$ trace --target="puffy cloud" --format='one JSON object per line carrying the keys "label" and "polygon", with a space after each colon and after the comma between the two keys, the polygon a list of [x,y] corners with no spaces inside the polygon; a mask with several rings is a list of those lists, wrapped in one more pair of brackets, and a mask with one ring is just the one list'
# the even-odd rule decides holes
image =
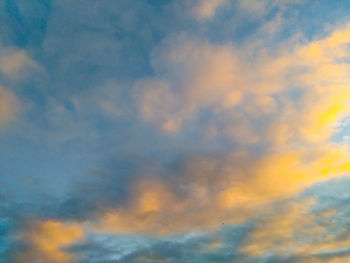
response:
{"label": "puffy cloud", "polygon": [[[348,63],[340,62],[348,52],[348,26],[343,29],[337,30],[328,37],[295,47],[290,51],[281,50],[276,57],[258,55],[247,62],[247,55],[238,53],[232,45],[217,45],[181,37],[165,41],[153,54],[153,64],[158,78],[139,80],[134,87],[135,97],[142,119],[155,123],[162,129],[169,132],[178,132],[185,121],[192,123],[203,110],[211,110],[214,117],[211,123],[214,137],[220,132],[243,145],[250,144],[260,145],[264,149],[261,154],[254,154],[244,146],[242,150],[235,149],[228,153],[215,157],[192,158],[178,171],[165,171],[156,177],[158,181],[156,189],[148,186],[131,190],[131,202],[116,209],[111,209],[100,218],[99,227],[105,231],[112,231],[124,233],[144,232],[158,235],[189,230],[215,228],[223,222],[238,222],[248,217],[263,204],[292,196],[317,182],[344,175],[349,172],[349,156],[348,149],[327,141],[341,120],[348,115],[349,92],[347,71]],[[341,67],[343,71],[324,70],[329,74],[337,74],[330,78],[321,78],[324,64],[329,64],[331,69]],[[177,175],[173,178],[162,177],[166,173]],[[128,228],[128,222],[134,222],[135,228]],[[263,126],[257,126],[258,119],[263,119]],[[290,95],[292,91],[301,93],[297,96]],[[149,206],[140,204],[149,201]],[[151,211],[142,209],[152,207]]]}
{"label": "puffy cloud", "polygon": [[[157,124],[163,130],[174,133],[180,131],[185,122],[192,122],[204,110],[210,110],[214,117],[211,123],[214,136],[221,133],[235,140],[243,140],[242,146],[250,143],[262,146],[263,150],[255,153],[246,147],[236,148],[216,156],[195,156],[170,167],[161,162],[156,164],[148,163],[148,169],[131,172],[131,176],[124,185],[123,180],[117,173],[102,184],[96,183],[96,197],[110,183],[104,196],[96,201],[86,198],[85,209],[91,209],[94,217],[88,224],[93,231],[123,233],[143,233],[158,235],[217,228],[223,223],[237,223],[250,217],[263,205],[295,195],[316,182],[344,175],[349,171],[349,155],[346,147],[340,148],[335,144],[323,142],[331,135],[339,120],[347,114],[348,93],[346,87],[346,74],[339,74],[336,85],[326,83],[316,74],[321,66],[317,61],[336,65],[347,51],[347,28],[333,33],[330,37],[303,45],[276,57],[259,55],[247,61],[247,54],[241,54],[233,45],[221,45],[180,37],[170,38],[153,51],[152,61],[157,77],[138,80],[133,87],[133,93],[141,118]],[[294,90],[301,91],[300,97],[290,96],[289,92]],[[263,126],[255,126],[260,118],[264,119]],[[314,52],[314,45],[320,47],[321,51]],[[118,194],[120,189],[125,186],[123,194]],[[334,106],[334,99],[342,101]],[[134,168],[144,167],[136,163]],[[78,191],[85,190],[83,185]]]}
{"label": "puffy cloud", "polygon": [[[252,55],[252,50],[239,50],[232,45],[217,45],[182,36],[170,38],[153,51],[153,64],[157,78],[139,80],[135,85],[136,101],[142,119],[155,123],[162,130],[169,132],[179,132],[186,123],[190,124],[196,121],[202,112],[211,111],[213,118],[206,124],[208,128],[222,131],[221,134],[237,142],[262,143],[273,140],[280,144],[288,141],[320,141],[330,137],[341,120],[348,115],[349,88],[349,64],[344,60],[349,51],[348,46],[349,25],[343,29],[337,30],[328,37],[302,45],[288,47],[288,51],[282,48],[277,55],[272,56],[256,50],[257,55]],[[258,127],[257,118],[263,119],[263,126]],[[292,92],[300,93],[300,96],[291,96]]]}
{"label": "puffy cloud", "polygon": [[[89,262],[223,262],[235,260],[242,262],[266,262],[339,261],[348,255],[344,245],[347,241],[337,242],[328,237],[321,241],[325,230],[317,224],[317,218],[334,219],[332,212],[312,214],[304,205],[289,206],[269,214],[263,214],[278,201],[293,197],[316,183],[347,174],[350,168],[348,148],[329,141],[343,119],[349,115],[349,25],[321,39],[301,42],[293,40],[280,42],[269,48],[264,39],[264,31],[272,38],[287,19],[279,9],[275,19],[264,25],[251,38],[228,42],[216,35],[208,37],[205,26],[212,23],[198,23],[185,34],[173,33],[188,27],[180,22],[169,29],[161,18],[186,4],[155,4],[156,1],[140,1],[112,6],[105,1],[84,10],[78,2],[62,1],[54,4],[45,35],[36,51],[48,66],[50,89],[29,95],[18,87],[22,95],[39,106],[28,117],[38,129],[33,131],[45,145],[54,142],[55,146],[68,146],[75,156],[84,155],[87,144],[94,142],[92,158],[116,151],[112,167],[105,166],[84,176],[77,177],[74,169],[60,170],[73,159],[64,154],[50,155],[41,143],[39,149],[48,159],[61,159],[54,166],[47,165],[48,174],[37,180],[38,189],[49,192],[54,188],[67,196],[44,207],[40,203],[30,216],[44,219],[28,226],[20,238],[25,245],[17,260],[26,261],[29,256],[35,261],[64,262],[76,261]],[[4,55],[0,69],[3,75],[18,75],[27,66],[33,66],[24,51],[12,51]],[[270,13],[281,1],[236,1],[237,9],[253,17],[246,24]],[[198,20],[210,19],[225,1],[198,1],[193,11]],[[0,89],[0,123],[10,119],[16,99],[8,90]],[[229,232],[234,238],[223,237],[220,226],[238,223],[243,224]],[[256,224],[242,250],[236,250],[250,226]],[[184,233],[212,230],[203,240]],[[86,229],[97,240],[80,243]],[[142,160],[128,155],[130,151],[148,157]],[[54,174],[70,174],[58,177],[62,185],[53,183]],[[98,86],[110,78],[115,78],[108,87]],[[73,149],[79,136],[85,145]],[[83,160],[78,169],[86,169],[87,160]],[[26,134],[31,132],[28,125],[22,125]],[[309,240],[299,241],[297,235],[303,235]],[[139,123],[134,114],[135,107],[138,117],[144,121]],[[302,225],[300,234],[295,231],[297,225]],[[28,156],[35,151],[31,143]],[[314,247],[307,242],[317,239]],[[62,20],[73,13],[75,18]],[[13,188],[23,192],[17,183]],[[20,209],[32,210],[24,204]],[[184,21],[173,17],[169,21]],[[67,186],[74,180],[72,190]],[[148,54],[154,43],[158,45]],[[51,136],[46,138],[44,130]],[[140,9],[145,16],[139,16]],[[22,185],[28,191],[28,184]],[[256,215],[262,215],[260,222]]]}
{"label": "puffy cloud", "polygon": [[161,80],[155,79],[150,79],[148,80],[144,80],[137,83],[134,88],[137,89],[138,93],[136,98],[140,114],[144,120],[155,122],[159,124],[161,129],[168,132],[176,132],[181,128],[183,116],[182,112],[178,112],[178,107],[176,104],[176,99],[167,82]]}
{"label": "puffy cloud", "polygon": [[[240,62],[238,54],[233,51],[230,46],[213,45],[195,40],[190,40],[181,38],[173,40],[177,43],[173,44],[171,40],[154,52],[154,56],[153,63],[156,70],[159,74],[159,78],[140,80],[134,87],[140,113],[143,119],[155,122],[164,130],[174,131],[178,131],[184,121],[193,119],[200,109],[213,107],[217,110],[234,107],[240,103],[242,99],[242,93],[241,89],[246,79],[239,77],[245,75],[244,67]],[[157,102],[163,104],[158,106]]]}

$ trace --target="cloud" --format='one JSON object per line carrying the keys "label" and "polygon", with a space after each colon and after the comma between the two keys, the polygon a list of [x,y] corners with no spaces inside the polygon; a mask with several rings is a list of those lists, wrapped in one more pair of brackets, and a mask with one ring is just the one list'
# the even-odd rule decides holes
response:
{"label": "cloud", "polygon": [[11,92],[0,86],[0,128],[4,127],[6,123],[13,119],[15,115],[19,110],[19,103],[17,97]]}
{"label": "cloud", "polygon": [[56,263],[67,263],[76,262],[74,257],[64,251],[64,248],[77,242],[83,240],[84,232],[79,226],[74,224],[62,223],[58,221],[44,221],[42,222],[33,222],[26,231],[19,236],[20,240],[26,243],[28,247],[16,255],[15,262],[28,262],[28,258],[32,262],[38,262],[45,261]]}
{"label": "cloud", "polygon": [[[295,198],[281,200],[271,206],[266,206],[248,220],[236,225],[224,224],[210,231],[204,231],[154,237],[155,236],[144,235],[137,231],[132,234],[111,233],[110,231],[100,232],[88,225],[83,227],[89,230],[85,240],[75,243],[69,248],[69,252],[81,262],[169,262],[176,262],[180,261],[189,262],[227,262],[234,259],[240,262],[254,263],[261,262],[283,262],[287,263],[322,262],[343,262],[347,260],[350,252],[348,248],[349,236],[346,226],[349,220],[348,187],[349,179],[344,178],[317,184]],[[160,207],[152,201],[146,207],[142,205],[142,210],[155,211]],[[151,193],[163,191],[161,190],[153,191],[158,187],[152,186],[152,182],[145,182]],[[128,222],[139,230],[139,225],[132,220]],[[339,194],[338,198],[334,198],[334,190]],[[146,199],[155,197],[148,196]]]}
{"label": "cloud", "polygon": [[247,230],[247,226],[237,226],[235,227],[228,227],[213,233],[202,233],[190,234],[182,236],[174,236],[155,239],[144,236],[132,235],[106,235],[92,234],[86,242],[76,245],[71,249],[79,258],[80,262],[152,262],[226,262],[233,259],[245,259],[236,250],[240,243],[240,239],[244,236]]}
{"label": "cloud", "polygon": [[[335,80],[336,90],[333,83],[324,83],[318,70],[327,62],[332,66],[348,67],[346,63],[338,65],[338,60],[343,58],[347,51],[347,28],[334,32],[331,36],[286,50],[281,48],[275,56],[260,54],[253,56],[229,44],[222,45],[183,36],[173,36],[163,41],[152,53],[152,64],[157,76],[136,80],[132,96],[142,119],[155,124],[164,131],[173,133],[182,132],[187,124],[195,121],[207,109],[213,117],[208,123],[215,131],[213,136],[223,136],[240,143],[242,147],[235,148],[214,157],[209,154],[180,157],[177,164],[170,168],[161,160],[147,164],[148,170],[134,170],[143,167],[137,160],[133,163],[134,169],[127,170],[128,179],[113,170],[110,177],[101,177],[77,188],[77,195],[61,207],[66,209],[76,201],[77,212],[88,209],[81,216],[95,215],[89,226],[100,232],[131,233],[143,233],[155,235],[164,235],[191,230],[214,229],[220,226],[222,222],[237,223],[248,218],[263,205],[295,195],[316,182],[344,175],[349,171],[347,147],[341,148],[335,144],[323,142],[331,135],[339,120],[347,115],[347,102],[349,98],[346,87],[347,74],[340,74]],[[56,124],[62,122],[64,127],[68,117],[66,108],[56,104],[49,113]],[[82,197],[79,192],[87,189],[94,189],[90,194],[99,198]],[[248,148],[250,144],[261,145],[263,151],[258,154]],[[285,94],[292,90],[302,91],[300,98]],[[257,119],[264,119],[261,127]],[[78,107],[83,102],[74,100]],[[339,103],[334,108],[334,99]],[[68,213],[60,215],[69,217]]]}
{"label": "cloud", "polygon": [[189,231],[198,231],[215,230],[223,224],[234,224],[241,223],[259,213],[263,207],[268,207],[277,201],[294,196],[316,183],[336,177],[340,177],[349,172],[349,155],[346,147],[339,149],[337,145],[330,145],[311,150],[307,149],[281,152],[265,152],[261,154],[244,151],[237,151],[224,154],[181,156],[171,162],[153,157],[145,158],[137,158],[132,155],[125,159],[116,158],[110,162],[114,165],[106,165],[82,182],[76,185],[75,189],[59,207],[58,212],[53,216],[65,220],[85,221],[89,229],[99,233],[132,234],[145,234],[153,236],[165,236],[178,233],[183,234]]}
{"label": "cloud", "polygon": [[5,52],[3,51],[0,57],[0,70],[5,74],[9,75],[13,75],[17,73],[22,69],[26,67],[32,67],[36,66],[36,63],[28,57],[25,51],[21,50],[6,50]]}
{"label": "cloud", "polygon": [[271,0],[273,1],[267,0],[261,0],[263,1],[255,0],[238,0],[237,3],[238,7],[241,12],[244,12],[250,15],[254,15],[253,19],[257,19],[262,17],[269,13],[273,8],[286,9],[286,6],[293,4],[299,4],[302,2],[299,0],[287,0],[282,2],[277,0]]}
{"label": "cloud", "polygon": [[266,12],[267,8],[267,2],[269,1],[247,0],[239,0],[238,3],[239,8],[245,12],[252,13],[250,14],[258,15],[259,18],[261,16]]}
{"label": "cloud", "polygon": [[[349,172],[349,157],[348,148],[328,141],[341,119],[348,115],[349,94],[346,74],[326,84],[317,73],[325,63],[346,68],[348,64],[338,63],[348,51],[347,44],[348,26],[334,32],[328,37],[298,46],[287,52],[283,49],[278,56],[258,56],[249,63],[229,45],[217,45],[181,37],[165,41],[154,51],[152,62],[158,77],[138,80],[133,88],[133,95],[141,117],[146,121],[153,122],[166,132],[179,133],[185,129],[184,124],[194,122],[202,110],[211,110],[213,118],[209,123],[217,128],[213,136],[226,136],[233,140],[240,141],[241,146],[215,156],[193,154],[180,158],[171,166],[156,162],[156,168],[139,173],[127,187],[125,203],[121,198],[115,205],[106,206],[105,211],[100,210],[91,226],[97,231],[121,233],[142,233],[160,235],[218,228],[222,222],[237,223],[250,217],[261,207],[298,194],[315,183],[345,175]],[[232,103],[225,103],[232,91],[240,96]],[[260,146],[261,152],[256,152],[247,147],[251,144]],[[263,127],[256,126],[257,119],[263,119]],[[291,90],[300,92],[300,96],[290,96]],[[314,53],[314,46],[321,47],[321,52]]]}
{"label": "cloud", "polygon": [[199,20],[208,19],[212,18],[214,16],[217,9],[220,6],[226,2],[226,0],[197,0],[197,2],[193,9],[193,13],[195,17]]}
{"label": "cloud", "polygon": [[[180,130],[184,121],[193,119],[200,109],[213,107],[218,111],[225,108],[232,108],[241,102],[242,98],[242,93],[241,88],[245,80],[238,76],[243,76],[244,66],[239,64],[240,60],[238,54],[229,46],[212,45],[209,43],[202,43],[197,40],[193,40],[185,38],[169,39],[158,49],[154,51],[153,62],[155,69],[159,74],[158,78],[143,80],[137,82],[134,88],[141,117],[146,120],[156,122],[162,130],[174,132]],[[161,108],[154,102],[166,101]]]}
{"label": "cloud", "polygon": [[[145,174],[135,180],[129,191],[127,202],[117,204],[115,208],[111,207],[97,217],[97,230],[104,232],[127,233],[146,233],[154,235],[164,235],[172,233],[183,233],[190,230],[215,229],[223,223],[237,223],[245,220],[258,211],[261,207],[277,200],[294,196],[313,184],[331,178],[344,175],[349,172],[348,154],[344,148],[344,151],[335,149],[331,152],[328,147],[317,151],[299,151],[276,154],[265,154],[261,157],[250,154],[234,153],[218,158],[194,158],[179,166],[178,171],[164,169],[161,174],[155,174],[153,179]],[[175,176],[166,179],[165,174],[172,174]]]}
{"label": "cloud", "polygon": [[[181,157],[171,167],[162,161],[148,163],[148,170],[131,171],[131,179],[124,184],[118,171],[109,178],[101,177],[117,189],[126,185],[122,195],[108,194],[101,201],[105,203],[97,209],[90,227],[96,231],[120,233],[144,233],[154,235],[161,235],[218,228],[222,222],[237,223],[247,219],[261,207],[282,199],[294,196],[315,183],[332,178],[343,176],[349,172],[349,154],[347,148],[328,141],[340,121],[348,115],[348,103],[350,99],[348,88],[348,75],[340,72],[347,72],[348,63],[342,61],[348,52],[348,37],[349,26],[334,32],[327,37],[304,44],[280,49],[274,56],[264,53],[252,57],[239,51],[232,45],[219,45],[182,36],[169,37],[152,52],[152,63],[157,77],[136,80],[132,96],[142,119],[155,124],[165,132],[180,133],[186,129],[185,125],[196,121],[203,111],[210,111],[212,118],[206,124],[213,129],[212,136],[218,137],[223,136],[238,143],[241,147],[234,148],[216,156],[195,154]],[[337,69],[333,71],[326,70],[327,74],[335,74],[324,80],[322,70],[325,65]],[[250,145],[260,146],[260,153],[250,149]],[[293,96],[290,92],[299,92],[299,96]],[[140,168],[137,159],[133,166]],[[96,186],[96,192],[103,191]],[[96,204],[88,202],[93,208]]]}
{"label": "cloud", "polygon": [[[157,77],[138,80],[134,86],[135,101],[142,119],[156,124],[163,131],[173,133],[179,132],[185,129],[186,124],[196,123],[203,112],[211,112],[212,119],[203,124],[209,129],[222,132],[214,134],[229,138],[236,142],[261,144],[273,140],[280,144],[289,141],[321,141],[330,137],[341,120],[348,115],[349,88],[349,64],[344,60],[349,51],[347,47],[349,31],[348,26],[334,32],[326,38],[296,45],[292,42],[290,48],[279,47],[277,54],[271,55],[261,52],[258,45],[257,50],[239,49],[230,44],[220,45],[183,36],[170,37],[153,51],[152,62]],[[263,126],[257,128],[257,118],[263,119]],[[291,92],[301,93],[299,97],[289,96]]]}
{"label": "cloud", "polygon": [[143,80],[136,83],[134,87],[137,91],[136,99],[137,101],[139,111],[143,119],[147,121],[155,122],[159,123],[161,129],[168,132],[177,132],[181,128],[182,124],[182,117],[180,112],[177,112],[177,106],[175,101],[176,99],[167,82],[157,79],[150,79],[148,80]]}
{"label": "cloud", "polygon": [[[240,249],[252,258],[271,258],[271,262],[275,262],[272,258],[279,258],[280,262],[293,262],[297,263],[308,262],[343,262],[347,260],[350,252],[348,248],[349,236],[348,232],[344,232],[343,227],[347,220],[345,216],[349,211],[344,202],[348,198],[340,198],[331,205],[323,205],[333,199],[331,198],[326,201],[322,198],[325,194],[315,187],[314,190],[308,190],[307,198],[302,201],[288,203],[285,201],[283,206],[276,206],[277,209],[262,216],[254,226]],[[339,184],[348,184],[348,178],[331,182],[320,184],[319,188],[326,187],[329,189],[335,187],[339,193],[344,193]]]}
{"label": "cloud", "polygon": [[[21,218],[22,227],[5,236],[5,242],[18,234],[16,242],[9,250],[17,252],[19,261],[67,262],[220,262],[297,262],[346,260],[349,254],[344,246],[348,237],[329,233],[340,229],[327,225],[327,220],[337,220],[339,226],[348,225],[339,218],[348,218],[348,214],[339,214],[339,207],[314,212],[314,204],[291,204],[285,200],[295,198],[306,189],[326,180],[341,177],[349,173],[349,149],[330,140],[349,113],[349,25],[321,38],[314,35],[307,41],[298,34],[292,37],[285,26],[296,9],[285,13],[286,1],[238,1],[228,6],[236,18],[228,19],[228,13],[222,12],[223,18],[214,15],[226,1],[175,2],[170,4],[165,1],[139,1],[116,4],[89,1],[83,9],[80,2],[60,1],[43,10],[43,32],[30,50],[10,49],[1,56],[0,69],[6,85],[35,64],[27,54],[33,54],[46,69],[49,77],[38,86],[31,80],[13,84],[14,92],[0,87],[0,124],[10,121],[18,108],[18,97],[31,104],[28,114],[14,134],[6,135],[9,142],[2,153],[5,157],[5,183],[13,181],[12,170],[26,179],[5,188],[16,223]],[[174,14],[184,6],[190,6],[196,21],[181,12]],[[48,192],[57,198],[50,202],[42,192]],[[30,5],[18,4],[24,14]],[[16,1],[7,1],[14,11]],[[337,194],[333,193],[324,204],[335,198]]]}

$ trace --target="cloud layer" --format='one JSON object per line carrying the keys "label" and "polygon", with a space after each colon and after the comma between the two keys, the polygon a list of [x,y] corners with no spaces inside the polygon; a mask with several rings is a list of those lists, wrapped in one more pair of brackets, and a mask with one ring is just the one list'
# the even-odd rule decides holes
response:
{"label": "cloud layer", "polygon": [[[228,262],[330,263],[344,262],[350,257],[348,225],[349,221],[348,193],[350,160],[348,143],[344,141],[349,126],[350,76],[350,25],[348,17],[349,4],[339,3],[330,4],[320,1],[233,1],[215,0],[98,2],[44,1],[23,2],[15,0],[6,0],[0,7],[0,76],[0,256],[6,263],[151,262]],[[317,14],[327,10],[327,17]]]}

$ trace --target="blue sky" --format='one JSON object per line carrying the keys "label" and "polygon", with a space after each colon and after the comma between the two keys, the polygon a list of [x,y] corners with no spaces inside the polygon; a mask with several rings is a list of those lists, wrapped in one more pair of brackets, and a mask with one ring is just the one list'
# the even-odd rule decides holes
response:
{"label": "blue sky", "polygon": [[349,182],[350,158],[349,148],[350,84],[350,2],[345,0],[323,1],[279,0],[124,0],[117,1],[69,0],[3,0],[0,5],[0,256],[6,263],[141,262],[296,262],[329,263],[345,262],[350,259],[350,232]]}

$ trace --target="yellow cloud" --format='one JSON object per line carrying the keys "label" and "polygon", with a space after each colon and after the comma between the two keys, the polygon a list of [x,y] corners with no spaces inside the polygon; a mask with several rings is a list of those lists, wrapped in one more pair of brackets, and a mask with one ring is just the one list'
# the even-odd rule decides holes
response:
{"label": "yellow cloud", "polygon": [[68,263],[76,262],[74,257],[62,250],[66,247],[82,240],[84,236],[84,230],[79,225],[75,224],[63,223],[59,221],[44,221],[33,223],[20,238],[31,246],[27,250],[20,253],[17,258],[18,262],[28,262],[28,259],[37,262]]}
{"label": "yellow cloud", "polygon": [[121,233],[145,233],[153,235],[166,235],[172,233],[183,233],[187,231],[206,230],[214,229],[225,223],[235,223],[242,222],[273,202],[296,195],[314,183],[341,176],[348,173],[350,169],[350,155],[347,148],[339,148],[334,145],[330,144],[326,146],[309,150],[298,150],[281,153],[272,153],[261,156],[255,156],[249,153],[240,153],[236,152],[215,158],[197,158],[189,161],[178,177],[170,182],[162,179],[151,179],[147,176],[140,182],[136,183],[129,202],[119,208],[111,209],[101,214],[98,220],[90,225],[97,231]]}
{"label": "yellow cloud", "polygon": [[300,246],[304,246],[304,244],[298,244],[294,237],[297,228],[301,232],[305,240],[322,232],[323,228],[317,225],[313,225],[314,215],[310,214],[307,209],[313,202],[313,200],[307,200],[301,203],[292,204],[280,211],[277,211],[271,215],[267,215],[265,219],[250,234],[247,240],[241,249],[242,252],[252,257],[262,256],[266,253],[272,253],[286,256],[291,255],[295,255],[296,251]]}
{"label": "yellow cloud", "polygon": [[[264,214],[250,234],[241,249],[241,251],[250,257],[260,257],[266,254],[273,254],[285,257],[292,256],[301,259],[294,261],[300,263],[313,262],[317,263],[342,262],[346,262],[347,256],[335,255],[331,256],[332,252],[348,248],[350,240],[350,235],[339,238],[328,230],[329,226],[334,224],[332,217],[336,215],[337,210],[327,210],[316,212],[310,211],[310,206],[314,204],[316,200],[310,199],[297,203],[285,203],[284,207],[280,207],[275,210],[270,210]],[[330,256],[322,258],[322,254],[327,254]]]}

